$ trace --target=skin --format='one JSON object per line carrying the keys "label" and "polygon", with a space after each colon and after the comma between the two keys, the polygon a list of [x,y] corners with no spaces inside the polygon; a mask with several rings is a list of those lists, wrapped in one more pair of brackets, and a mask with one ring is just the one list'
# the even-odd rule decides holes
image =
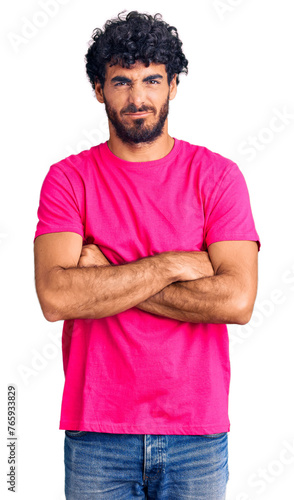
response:
{"label": "skin", "polygon": [[[144,311],[182,321],[207,323],[246,324],[251,318],[257,291],[258,259],[258,250],[257,243],[253,241],[223,241],[211,244],[208,248],[208,255],[204,252],[178,252],[179,256],[184,258],[183,263],[187,262],[186,257],[190,257],[190,266],[197,266],[198,277],[188,275],[167,286],[143,302],[139,303],[136,307]],[[83,246],[78,265],[80,267],[95,267],[112,265],[96,245],[91,244]]]}
{"label": "skin", "polygon": [[[134,120],[140,118],[144,118],[147,127],[155,123],[161,108],[167,99],[171,100],[175,98],[177,91],[176,74],[169,85],[165,65],[159,64],[151,64],[147,68],[141,63],[137,62],[132,68],[128,69],[117,65],[113,66],[107,66],[105,82],[103,89],[99,81],[95,86],[95,91],[98,102],[105,103],[105,99],[110,103],[113,108],[120,112],[132,103],[139,109],[142,104],[156,110],[143,113],[123,113],[121,117],[122,122],[132,127]],[[128,161],[147,161],[160,159],[167,155],[172,149],[174,144],[174,140],[168,133],[168,120],[166,120],[162,134],[154,143],[126,144],[116,135],[113,125],[109,121],[109,127],[110,137],[108,144],[111,151],[117,156]],[[131,81],[129,83],[125,82],[113,81],[113,79],[118,77],[126,78]],[[143,81],[154,74],[160,76],[152,80]]]}
{"label": "skin", "polygon": [[[44,234],[36,238],[34,247],[36,288],[41,307],[47,321],[81,318],[99,318],[116,314],[135,306],[149,313],[189,322],[246,324],[250,320],[257,292],[257,272],[258,250],[257,243],[252,241],[224,241],[211,244],[206,252],[166,252],[118,266],[110,263],[96,245],[91,244],[83,245],[82,237],[74,232]],[[142,63],[138,62],[129,69],[117,65],[107,67],[104,88],[97,82],[95,89],[97,100],[112,109],[125,127],[133,128],[137,119],[143,120],[143,127],[152,127],[156,122],[165,103],[177,95],[176,74],[169,85],[165,65],[153,64],[146,68]],[[167,155],[173,147],[175,141],[168,133],[168,121],[166,118],[161,135],[152,142],[135,144],[125,143],[117,136],[115,128],[109,119],[110,138],[107,145],[115,155],[125,160],[141,162],[160,159]],[[140,112],[144,107],[148,112]]]}

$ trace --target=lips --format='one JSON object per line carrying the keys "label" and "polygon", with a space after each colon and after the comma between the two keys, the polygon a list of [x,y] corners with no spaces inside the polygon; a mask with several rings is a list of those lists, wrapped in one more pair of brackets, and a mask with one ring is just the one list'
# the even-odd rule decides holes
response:
{"label": "lips", "polygon": [[156,109],[154,108],[148,108],[144,106],[142,106],[139,108],[132,104],[131,104],[120,111],[122,115],[136,116],[138,117],[153,113],[156,114]]}
{"label": "lips", "polygon": [[130,113],[125,113],[125,115],[135,117],[142,117],[147,115],[151,113],[150,111],[146,112],[142,112]]}

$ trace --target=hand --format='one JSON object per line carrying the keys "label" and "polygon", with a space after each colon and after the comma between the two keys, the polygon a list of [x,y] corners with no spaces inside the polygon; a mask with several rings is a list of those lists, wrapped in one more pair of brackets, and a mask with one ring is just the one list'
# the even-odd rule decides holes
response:
{"label": "hand", "polygon": [[83,246],[78,264],[78,267],[96,267],[108,265],[112,265],[107,259],[96,244],[88,244]]}
{"label": "hand", "polygon": [[208,253],[204,251],[180,251],[176,252],[168,252],[168,257],[172,259],[173,263],[177,267],[178,271],[178,281],[188,281],[195,280],[201,278],[214,276],[214,270],[209,257]]}

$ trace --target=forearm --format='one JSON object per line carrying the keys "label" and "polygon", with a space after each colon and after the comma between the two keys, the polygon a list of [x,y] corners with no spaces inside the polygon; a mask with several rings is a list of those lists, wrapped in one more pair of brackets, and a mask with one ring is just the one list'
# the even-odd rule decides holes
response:
{"label": "forearm", "polygon": [[172,283],[156,294],[145,301],[136,306],[140,309],[150,313],[175,319],[186,322],[201,323],[229,323],[246,324],[249,320],[248,313],[244,305],[240,288],[238,283],[235,278],[229,275],[222,274],[190,281]]}
{"label": "forearm", "polygon": [[177,279],[176,268],[171,263],[166,254],[161,254],[141,259],[130,263],[117,266],[111,266],[63,268],[56,269],[51,273],[49,282],[47,283],[46,302],[46,318],[50,321],[83,318],[100,318],[113,315],[133,307],[154,295]]}

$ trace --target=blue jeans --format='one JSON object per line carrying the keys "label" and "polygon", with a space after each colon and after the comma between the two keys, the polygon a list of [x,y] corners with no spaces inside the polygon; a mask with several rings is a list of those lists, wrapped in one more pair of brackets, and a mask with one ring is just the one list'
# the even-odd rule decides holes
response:
{"label": "blue jeans", "polygon": [[118,434],[82,431],[67,431],[65,432],[64,451],[65,473],[65,494],[67,500],[120,500],[141,499],[176,500],[224,500],[228,478],[228,437],[226,433],[207,435],[162,435]]}

